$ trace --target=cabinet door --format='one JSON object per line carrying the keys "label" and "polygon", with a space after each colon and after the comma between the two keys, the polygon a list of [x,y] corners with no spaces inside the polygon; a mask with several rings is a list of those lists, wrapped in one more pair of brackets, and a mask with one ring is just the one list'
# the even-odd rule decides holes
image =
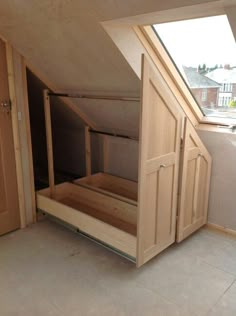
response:
{"label": "cabinet door", "polygon": [[16,229],[20,227],[20,216],[18,200],[18,193],[16,173],[16,169],[14,147],[13,140],[12,119],[10,109],[7,105],[9,105],[9,96],[8,79],[6,55],[6,50],[5,43],[0,39],[0,236],[8,232]]}
{"label": "cabinet door", "polygon": [[137,266],[140,266],[167,247],[175,241],[176,223],[177,199],[178,172],[180,149],[181,127],[181,116],[179,106],[170,89],[155,66],[151,66],[147,58],[143,55],[142,64],[142,96],[140,134],[139,175],[138,203]]}
{"label": "cabinet door", "polygon": [[186,120],[184,134],[181,162],[181,173],[179,204],[177,232],[177,241],[180,242],[202,226],[207,222],[208,201],[211,169],[211,158],[195,129],[188,120]]}

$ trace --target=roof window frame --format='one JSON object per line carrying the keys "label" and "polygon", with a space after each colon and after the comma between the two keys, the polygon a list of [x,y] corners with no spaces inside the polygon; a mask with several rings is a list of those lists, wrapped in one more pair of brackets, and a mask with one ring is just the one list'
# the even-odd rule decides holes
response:
{"label": "roof window frame", "polygon": [[[231,118],[213,117],[207,117],[199,106],[193,95],[191,91],[188,87],[183,77],[175,63],[166,48],[153,26],[154,24],[158,24],[160,22],[157,22],[150,25],[140,25],[135,28],[136,32],[149,54],[153,58],[153,53],[157,56],[170,76],[173,82],[176,86],[188,105],[189,106],[188,113],[184,112],[188,115],[190,110],[197,121],[191,121],[195,126],[203,124],[205,130],[207,125],[211,126],[213,125],[228,126],[236,123],[236,119]],[[226,15],[228,14],[224,11],[212,14],[207,14],[199,16],[193,16],[180,19],[178,20],[188,20],[192,19],[208,17],[220,15]],[[174,18],[172,19],[168,19],[166,22],[162,21],[162,23],[173,22],[177,20]],[[141,39],[140,37],[140,33],[142,33]],[[153,51],[151,55],[151,50]]]}

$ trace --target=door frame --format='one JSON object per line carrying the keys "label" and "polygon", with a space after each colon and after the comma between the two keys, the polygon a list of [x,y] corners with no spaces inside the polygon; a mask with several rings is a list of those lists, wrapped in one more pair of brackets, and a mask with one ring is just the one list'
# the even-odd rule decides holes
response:
{"label": "door frame", "polygon": [[24,58],[7,42],[3,39],[1,39],[5,42],[6,48],[6,53],[8,77],[9,92],[12,110],[11,109],[12,120],[13,138],[16,166],[16,172],[19,204],[20,216],[20,227],[24,228],[28,225],[34,223],[36,220],[36,206],[34,184],[33,163],[29,113],[27,86],[26,75],[26,66]]}

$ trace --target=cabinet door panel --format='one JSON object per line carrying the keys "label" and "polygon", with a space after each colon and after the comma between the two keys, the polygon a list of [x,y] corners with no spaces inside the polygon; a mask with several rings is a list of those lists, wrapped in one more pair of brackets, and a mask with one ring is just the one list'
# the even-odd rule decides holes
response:
{"label": "cabinet door panel", "polygon": [[211,169],[211,158],[205,147],[199,137],[195,129],[187,119],[186,121],[184,135],[181,172],[181,178],[179,202],[177,239],[178,243],[187,237],[206,223],[207,219],[209,189]]}
{"label": "cabinet door panel", "polygon": [[8,79],[7,64],[5,43],[0,39],[0,235],[3,235],[20,227],[20,215],[18,199],[18,194],[16,170],[13,136],[12,121],[12,115],[1,105],[8,101],[9,103],[9,94]]}
{"label": "cabinet door panel", "polygon": [[137,266],[141,265],[163,250],[175,241],[175,233],[177,201],[178,172],[180,149],[181,127],[181,117],[178,104],[168,86],[156,68],[150,65],[148,60],[143,55],[142,81],[142,99],[141,112],[140,135],[139,176],[138,213],[138,239]]}

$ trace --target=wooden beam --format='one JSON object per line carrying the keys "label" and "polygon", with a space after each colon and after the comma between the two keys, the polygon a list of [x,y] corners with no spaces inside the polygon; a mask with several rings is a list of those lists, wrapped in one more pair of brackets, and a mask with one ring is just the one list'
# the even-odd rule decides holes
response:
{"label": "wooden beam", "polygon": [[87,94],[69,93],[60,93],[50,92],[49,95],[50,96],[64,97],[68,98],[83,99],[101,100],[105,100],[105,101],[109,100],[117,101],[136,102],[140,102],[140,98],[138,97],[121,96],[115,95],[101,95]]}
{"label": "wooden beam", "polygon": [[48,169],[49,184],[50,192],[50,196],[53,197],[55,196],[55,184],[54,169],[53,150],[53,143],[52,134],[51,119],[50,100],[49,96],[48,95],[49,90],[45,89],[43,92],[44,98],[44,105],[45,121],[46,133],[47,149]]}
{"label": "wooden beam", "polygon": [[144,27],[134,27],[135,32],[152,60],[154,64],[158,69],[172,91],[184,113],[189,119],[194,126],[198,125],[204,116],[186,85],[174,65],[161,43],[154,32],[151,26],[146,26]]}
{"label": "wooden beam", "polygon": [[86,160],[86,174],[87,176],[91,175],[91,137],[89,129],[89,126],[86,126],[85,129],[85,152],[86,158],[85,156]]}
{"label": "wooden beam", "polygon": [[18,110],[15,81],[15,72],[13,58],[13,50],[10,44],[6,43],[6,51],[7,63],[8,73],[9,91],[12,108],[11,114],[12,118],[13,137],[15,153],[16,166],[17,180],[19,203],[20,214],[21,228],[25,228],[26,224],[25,201],[24,182],[22,163],[21,146],[19,133]]}
{"label": "wooden beam", "polygon": [[104,136],[102,137],[103,141],[103,169],[104,173],[108,173],[109,171],[109,136]]}
{"label": "wooden beam", "polygon": [[[27,85],[26,68],[25,61],[23,57],[21,55],[21,69],[23,80],[23,94],[24,100],[23,105],[24,115],[25,121],[24,119],[24,124],[26,136],[26,140],[28,153],[28,161],[29,183],[29,193],[31,196],[31,207],[30,204],[32,215],[32,222],[36,222],[36,200],[35,193],[34,172],[33,159],[32,144],[31,133],[30,118],[29,109],[28,90]],[[27,197],[27,200],[29,200],[29,197]]]}

